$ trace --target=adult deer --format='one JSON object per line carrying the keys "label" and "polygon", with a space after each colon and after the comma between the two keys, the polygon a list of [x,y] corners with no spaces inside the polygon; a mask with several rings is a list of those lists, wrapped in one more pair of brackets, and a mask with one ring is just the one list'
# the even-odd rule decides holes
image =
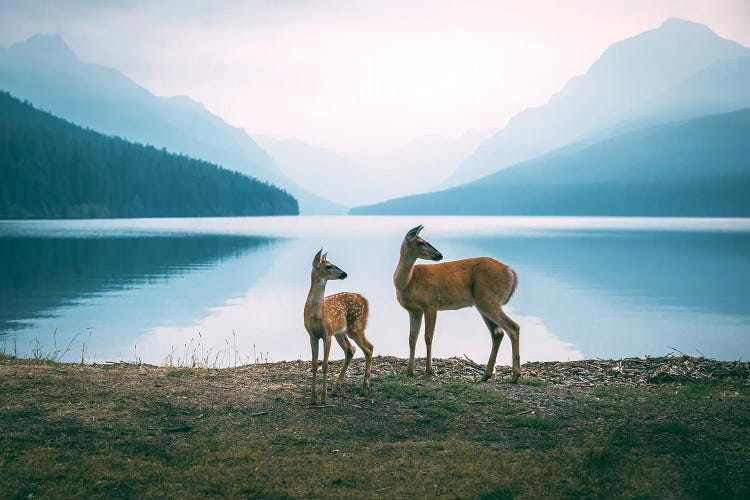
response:
{"label": "adult deer", "polygon": [[345,360],[338,378],[333,387],[332,394],[337,394],[355,350],[349,339],[353,340],[362,350],[366,358],[366,362],[362,392],[367,395],[370,385],[369,379],[374,345],[367,340],[364,333],[368,319],[369,309],[367,300],[361,294],[345,292],[324,297],[327,280],[345,279],[347,274],[329,261],[321,249],[315,256],[312,265],[310,289],[304,309],[304,325],[309,334],[312,352],[312,391],[311,400],[314,405],[317,401],[316,384],[318,361],[319,340],[323,340],[324,349],[323,364],[323,385],[321,397],[322,404],[326,404],[327,394],[327,380],[331,342],[334,336],[345,353]]}
{"label": "adult deer", "polygon": [[425,320],[425,339],[427,352],[426,375],[432,375],[431,348],[438,310],[453,310],[474,306],[478,309],[492,336],[492,348],[483,379],[487,380],[492,376],[498,351],[504,332],[508,332],[512,345],[513,364],[511,381],[516,382],[520,375],[520,360],[519,347],[520,327],[502,309],[512,296],[518,284],[517,274],[512,268],[489,257],[481,257],[430,265],[414,265],[417,259],[440,261],[443,257],[441,253],[418,235],[424,227],[420,225],[410,230],[406,235],[401,245],[400,258],[393,277],[399,303],[408,311],[410,318],[410,335],[409,339],[410,353],[407,375],[413,375],[415,348],[423,316]]}

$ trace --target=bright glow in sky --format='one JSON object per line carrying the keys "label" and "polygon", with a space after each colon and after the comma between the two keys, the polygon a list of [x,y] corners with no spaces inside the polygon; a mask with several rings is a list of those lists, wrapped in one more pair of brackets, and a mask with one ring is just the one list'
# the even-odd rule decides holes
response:
{"label": "bright glow in sky", "polygon": [[295,137],[319,146],[343,150],[367,149],[402,143],[426,134],[458,135],[471,128],[502,127],[510,117],[527,107],[541,105],[571,77],[584,72],[611,43],[659,26],[668,17],[678,17],[706,24],[721,36],[750,46],[750,3],[746,0],[570,0],[414,2],[366,1],[177,1],[113,0],[96,2],[0,1],[0,44],[7,46],[36,33],[60,33],[82,60],[114,67],[158,95],[189,95],[233,125],[281,138]]}

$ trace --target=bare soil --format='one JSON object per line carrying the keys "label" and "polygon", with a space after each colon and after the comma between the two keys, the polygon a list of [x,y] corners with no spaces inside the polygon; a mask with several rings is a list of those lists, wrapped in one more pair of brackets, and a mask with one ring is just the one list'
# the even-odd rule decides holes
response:
{"label": "bare soil", "polygon": [[[515,498],[566,497],[749,498],[750,489],[750,365],[683,356],[565,363],[527,363],[519,384],[510,384],[510,367],[500,367],[488,383],[478,383],[482,368],[466,359],[435,360],[435,377],[405,377],[406,361],[390,357],[374,358],[371,395],[359,396],[364,360],[355,359],[339,396],[331,397],[327,406],[309,406],[310,362],[284,362],[227,369],[173,368],[138,365],[83,365],[50,363],[0,356],[0,495],[4,498],[61,497],[406,497]],[[417,361],[418,374],[424,372],[424,360]],[[340,369],[340,362],[333,362],[332,376]]]}

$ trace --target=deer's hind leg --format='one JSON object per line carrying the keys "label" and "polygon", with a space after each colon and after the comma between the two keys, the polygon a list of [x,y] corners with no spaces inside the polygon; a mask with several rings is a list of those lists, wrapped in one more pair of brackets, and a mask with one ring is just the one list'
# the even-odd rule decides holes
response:
{"label": "deer's hind leg", "polygon": [[[479,310],[486,319],[498,326],[497,330],[506,332],[510,338],[512,347],[512,373],[511,382],[516,383],[520,375],[520,352],[519,348],[520,332],[520,326],[508,316],[498,307],[495,311],[484,309]],[[491,375],[490,361],[494,368],[497,352],[495,345],[495,338],[493,335],[493,348],[483,381],[489,379]],[[498,334],[497,342],[498,349],[502,336]]]}
{"label": "deer's hind leg", "polygon": [[432,307],[424,311],[425,319],[425,333],[426,355],[426,366],[425,373],[427,377],[433,376],[432,359],[432,344],[436,322],[437,308]]}
{"label": "deer's hind leg", "polygon": [[354,354],[355,349],[347,337],[345,331],[334,335],[338,343],[344,351],[345,355],[344,363],[341,371],[336,381],[332,390],[332,395],[336,395],[338,392],[342,383],[349,365]]}
{"label": "deer's hind leg", "polygon": [[494,332],[498,334],[497,338],[493,333],[493,347],[486,371],[483,380],[488,380],[491,376],[500,342],[502,339],[502,332],[507,333],[510,338],[512,346],[512,376],[511,381],[516,383],[520,375],[520,352],[519,348],[520,332],[520,328],[518,324],[505,314],[502,308],[501,301],[495,296],[490,294],[483,296],[476,301],[476,306],[482,315],[489,329],[490,322],[497,326]]}
{"label": "deer's hind leg", "polygon": [[503,330],[507,332],[510,338],[512,346],[512,376],[511,380],[513,383],[517,382],[521,372],[520,369],[520,348],[519,344],[520,340],[520,326],[500,309],[499,316],[501,318]]}
{"label": "deer's hind leg", "polygon": [[363,396],[369,394],[370,388],[370,373],[374,347],[372,343],[366,338],[364,333],[365,327],[365,322],[356,322],[348,327],[348,333],[350,337],[362,350],[366,358],[362,392]]}
{"label": "deer's hind leg", "polygon": [[480,313],[491,335],[492,341],[492,349],[486,367],[484,376],[482,377],[482,381],[486,381],[490,379],[493,373],[499,348],[504,335],[503,330],[494,321],[487,317],[484,313]]}

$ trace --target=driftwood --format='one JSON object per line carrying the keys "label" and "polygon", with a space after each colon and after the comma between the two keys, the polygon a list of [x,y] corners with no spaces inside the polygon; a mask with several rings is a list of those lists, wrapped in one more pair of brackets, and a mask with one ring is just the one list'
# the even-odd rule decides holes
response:
{"label": "driftwood", "polygon": [[[750,384],[750,363],[739,361],[718,361],[710,358],[681,355],[671,355],[662,357],[644,357],[607,360],[600,359],[577,361],[555,362],[529,362],[522,365],[522,379],[537,379],[548,384],[585,388],[611,384],[634,385],[676,383],[706,383],[724,381],[732,381]],[[452,380],[456,379],[478,381],[484,372],[485,367],[465,356],[434,360],[435,380]],[[375,359],[373,367],[373,375],[404,374],[404,360],[386,355]],[[496,373],[496,382],[507,381],[511,375],[511,368],[507,366],[496,366]],[[362,370],[360,366],[352,365],[354,374]],[[418,359],[417,364],[423,363],[424,359]]]}
{"label": "driftwood", "polygon": [[747,382],[750,378],[750,363],[738,361],[719,361],[707,358],[682,355],[678,356],[626,358],[616,360],[593,360],[558,363],[545,363],[535,362],[524,364],[524,376],[535,377],[550,383],[578,386],[588,386],[614,383],[630,385],[671,383],[675,382],[692,383],[701,383],[730,380]]}

